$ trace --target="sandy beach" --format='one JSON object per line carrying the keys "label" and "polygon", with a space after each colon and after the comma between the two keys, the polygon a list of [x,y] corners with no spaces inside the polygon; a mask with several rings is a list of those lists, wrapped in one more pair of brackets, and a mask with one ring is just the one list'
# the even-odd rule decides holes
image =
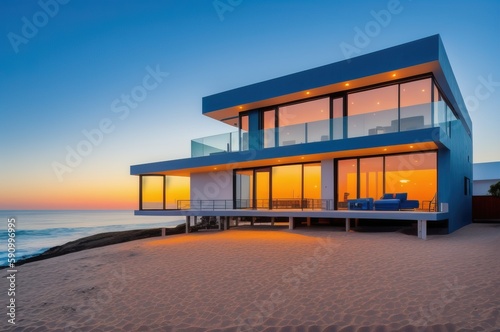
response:
{"label": "sandy beach", "polygon": [[[291,231],[281,228],[254,229],[244,228],[220,232],[201,232],[151,238],[87,250],[20,266],[16,278],[16,326],[10,326],[4,313],[3,330],[27,331],[367,331],[500,331],[500,224],[472,224],[450,235],[430,235],[427,241],[397,232],[379,233],[342,232],[338,229],[301,228]],[[7,270],[1,270],[3,284],[6,288]],[[1,291],[2,302],[6,303],[7,291]]]}

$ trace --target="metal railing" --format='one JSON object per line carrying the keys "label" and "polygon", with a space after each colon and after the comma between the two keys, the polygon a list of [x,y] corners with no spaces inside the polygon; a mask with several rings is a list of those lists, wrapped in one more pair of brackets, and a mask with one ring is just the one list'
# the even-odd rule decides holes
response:
{"label": "metal railing", "polygon": [[181,210],[185,210],[189,209],[194,210],[208,210],[212,211],[217,210],[242,209],[264,209],[268,210],[277,209],[323,210],[334,210],[333,199],[317,199],[283,198],[278,199],[259,199],[217,200],[177,200],[177,209]]}

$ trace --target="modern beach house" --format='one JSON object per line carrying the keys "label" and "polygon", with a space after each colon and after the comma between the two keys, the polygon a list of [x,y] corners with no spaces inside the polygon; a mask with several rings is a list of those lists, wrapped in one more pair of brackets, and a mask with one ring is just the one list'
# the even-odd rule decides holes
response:
{"label": "modern beach house", "polygon": [[439,34],[368,54],[204,97],[202,104],[202,114],[231,126],[231,132],[192,140],[190,158],[158,162],[131,166],[131,173],[139,178],[139,209],[134,212],[138,215],[156,215],[185,216],[189,225],[191,216],[257,217],[288,218],[292,229],[295,219],[305,218],[310,225],[312,219],[345,218],[347,230],[351,219],[365,219],[376,225],[384,220],[418,221],[419,231],[426,231],[427,222],[438,225],[446,232],[452,232],[471,222],[472,188],[472,124]]}

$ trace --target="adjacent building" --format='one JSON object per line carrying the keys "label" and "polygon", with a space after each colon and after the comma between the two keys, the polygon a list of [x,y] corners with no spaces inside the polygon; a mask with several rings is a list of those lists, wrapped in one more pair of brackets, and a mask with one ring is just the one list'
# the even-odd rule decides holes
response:
{"label": "adjacent building", "polygon": [[435,213],[446,210],[446,231],[451,232],[471,222],[472,182],[472,124],[439,34],[380,51],[208,96],[203,98],[202,114],[227,124],[230,132],[192,140],[190,158],[131,166],[131,174],[139,177],[139,208],[135,214],[189,215],[189,211],[221,211],[220,215],[244,216],[254,210],[272,216],[285,210],[314,211],[321,211],[323,216],[347,209],[349,200],[361,198],[379,199],[387,193],[406,193],[409,200],[418,201],[418,209],[404,213]]}

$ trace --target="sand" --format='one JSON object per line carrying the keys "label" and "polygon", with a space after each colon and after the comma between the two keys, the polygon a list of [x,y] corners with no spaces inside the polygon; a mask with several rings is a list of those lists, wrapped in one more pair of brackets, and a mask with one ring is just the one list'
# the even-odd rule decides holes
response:
{"label": "sand", "polygon": [[[382,331],[500,331],[500,224],[471,224],[450,235],[430,235],[426,241],[400,233],[347,233],[331,229],[234,229],[223,232],[202,232],[151,238],[87,250],[20,266],[17,274],[16,325],[10,328],[4,313],[1,325],[7,330],[29,331]],[[7,303],[6,291],[1,291],[1,303]],[[3,269],[0,273],[4,281],[8,273]]]}

